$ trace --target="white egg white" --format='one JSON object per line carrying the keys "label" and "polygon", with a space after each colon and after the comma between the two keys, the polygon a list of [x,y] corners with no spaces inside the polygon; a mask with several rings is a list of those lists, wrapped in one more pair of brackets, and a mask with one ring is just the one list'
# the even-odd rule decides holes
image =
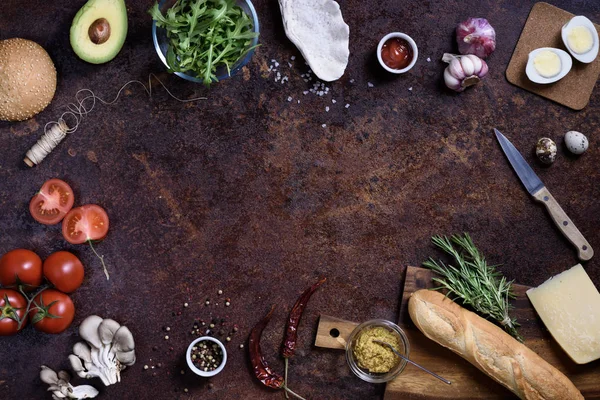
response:
{"label": "white egg white", "polygon": [[[562,40],[566,47],[574,58],[583,63],[590,63],[594,61],[598,55],[599,49],[599,38],[598,33],[593,23],[585,16],[575,16],[566,24],[562,28]],[[582,26],[588,28],[592,34],[593,44],[591,49],[585,53],[579,54],[575,52],[569,47],[568,38],[568,34],[572,28]]]}
{"label": "white egg white", "polygon": [[[526,75],[532,82],[540,84],[548,84],[556,82],[566,76],[572,67],[572,60],[568,53],[562,50],[555,48],[545,47],[536,49],[529,53],[526,69]],[[542,77],[537,71],[534,65],[534,59],[539,53],[546,50],[553,52],[559,56],[561,63],[561,67],[560,71],[557,75],[550,77]]]}

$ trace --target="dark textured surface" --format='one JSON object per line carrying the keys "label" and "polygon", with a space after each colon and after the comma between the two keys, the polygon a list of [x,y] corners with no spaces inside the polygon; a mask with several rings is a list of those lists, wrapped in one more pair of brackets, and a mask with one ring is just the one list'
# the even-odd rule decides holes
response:
{"label": "dark textured surface", "polygon": [[[275,304],[279,306],[263,338],[263,348],[274,369],[283,371],[283,362],[277,357],[287,312],[299,294],[322,274],[329,280],[313,297],[302,321],[297,355],[291,362],[291,388],[311,399],[380,399],[384,388],[359,381],[346,366],[343,352],[318,350],[312,347],[319,312],[357,321],[378,317],[396,320],[405,265],[418,265],[435,251],[428,241],[431,235],[469,231],[483,252],[510,278],[532,286],[578,262],[572,248],[553,225],[544,210],[529,197],[510,168],[492,134],[493,126],[503,131],[521,151],[585,236],[600,252],[600,193],[598,159],[599,92],[595,91],[587,108],[577,113],[510,85],[503,74],[533,2],[495,1],[340,1],[343,14],[351,29],[351,59],[343,79],[330,85],[332,94],[322,98],[301,93],[309,88],[299,75],[306,71],[298,52],[285,37],[276,1],[256,1],[261,23],[261,46],[244,72],[207,90],[166,74],[153,49],[147,10],[152,2],[128,1],[130,29],[122,52],[107,65],[90,65],[76,58],[69,45],[68,32],[72,18],[84,1],[3,1],[0,11],[0,38],[22,37],[40,42],[55,62],[59,78],[56,98],[46,110],[28,122],[0,124],[0,253],[19,247],[33,249],[44,258],[57,249],[70,249],[83,259],[87,274],[83,286],[72,296],[78,311],[73,326],[62,335],[48,336],[29,328],[16,337],[0,339],[0,398],[49,399],[37,375],[40,363],[67,369],[67,356],[77,339],[77,326],[89,313],[113,318],[131,328],[137,343],[138,364],[123,372],[123,383],[102,389],[102,398],[127,399],[174,398],[269,399],[283,396],[264,389],[252,378],[245,350],[238,349],[253,325]],[[73,186],[77,204],[98,203],[109,212],[112,230],[97,248],[106,258],[112,279],[107,282],[89,247],[67,245],[58,227],[35,224],[27,210],[28,201],[46,179],[59,176]],[[130,87],[115,106],[98,105],[77,130],[37,168],[27,170],[22,161],[24,153],[39,137],[45,122],[56,119],[81,87],[111,99],[122,84],[132,79],[146,80],[153,71],[180,97],[209,96],[207,101],[183,105],[169,98],[160,88],[150,101],[139,87]],[[456,23],[469,16],[488,16],[498,33],[498,50],[489,58],[490,73],[483,83],[458,96],[443,89],[441,54],[455,49],[452,33]],[[188,373],[180,376],[193,320],[220,316],[240,328],[229,345],[229,360],[224,372],[207,382]],[[391,31],[404,31],[416,39],[421,55],[415,68],[400,78],[384,74],[373,57],[378,38]],[[555,139],[561,148],[557,162],[549,169],[538,165],[530,150],[541,135]],[[573,129],[587,134],[591,149],[578,159],[562,151],[562,134]],[[553,5],[600,21],[600,3],[588,1],[553,1]],[[281,86],[267,70],[271,59],[278,59],[291,82]],[[596,258],[585,265],[594,282],[600,286],[600,270]],[[231,297],[231,308],[223,307],[224,297]],[[295,54],[291,71],[286,62]],[[166,341],[164,326],[172,327]]]}

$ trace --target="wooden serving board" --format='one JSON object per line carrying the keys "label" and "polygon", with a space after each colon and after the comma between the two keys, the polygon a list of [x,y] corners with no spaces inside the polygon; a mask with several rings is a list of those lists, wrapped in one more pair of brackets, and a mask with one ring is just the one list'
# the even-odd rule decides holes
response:
{"label": "wooden serving board", "polygon": [[[414,367],[408,365],[399,377],[387,384],[384,400],[417,399],[423,400],[510,399],[516,398],[512,393],[494,381],[462,358],[425,337],[413,324],[408,313],[407,303],[411,294],[420,289],[433,287],[431,270],[407,266],[404,288],[400,310],[399,325],[406,333],[410,344],[410,358],[425,367],[451,381],[452,385],[447,385]],[[573,362],[553,339],[535,312],[525,293],[529,287],[521,285],[513,285],[517,299],[512,303],[515,307],[512,313],[521,325],[519,331],[525,339],[525,344],[547,361],[567,375],[580,390],[586,399],[600,399],[600,361],[584,365],[578,365]],[[321,347],[343,349],[347,338],[358,323],[322,315],[319,323],[315,345]]]}
{"label": "wooden serving board", "polygon": [[[600,72],[600,56],[593,62],[589,64],[584,64],[574,59],[571,71],[562,79],[556,83],[544,85],[534,83],[529,80],[525,73],[529,53],[533,50],[542,47],[553,47],[568,51],[562,41],[561,34],[561,27],[575,15],[544,2],[539,2],[534,5],[527,20],[506,71],[506,77],[510,83],[575,110],[582,110],[588,103]],[[600,26],[594,24],[596,29],[600,31]]]}

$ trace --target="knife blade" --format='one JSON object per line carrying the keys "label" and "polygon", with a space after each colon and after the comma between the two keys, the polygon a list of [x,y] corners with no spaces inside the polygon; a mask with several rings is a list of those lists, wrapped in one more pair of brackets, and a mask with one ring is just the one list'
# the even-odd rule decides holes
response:
{"label": "knife blade", "polygon": [[544,204],[555,224],[563,234],[578,250],[578,258],[583,261],[591,259],[594,253],[592,248],[584,237],[551,194],[520,153],[514,146],[501,132],[494,128],[495,135],[500,145],[513,169],[529,193],[533,196],[535,200]]}

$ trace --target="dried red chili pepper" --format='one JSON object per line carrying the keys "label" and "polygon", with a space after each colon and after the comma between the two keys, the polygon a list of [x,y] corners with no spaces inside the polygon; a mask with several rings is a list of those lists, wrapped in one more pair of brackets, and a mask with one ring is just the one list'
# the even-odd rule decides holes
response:
{"label": "dried red chili pepper", "polygon": [[303,292],[294,305],[290,312],[286,327],[286,332],[283,344],[282,352],[283,358],[288,358],[294,356],[297,339],[297,329],[304,310],[310,298],[319,286],[326,281],[326,278],[322,278],[317,282]]}
{"label": "dried red chili pepper", "polygon": [[284,384],[284,378],[271,370],[263,356],[260,346],[260,341],[263,331],[268,324],[271,318],[275,308],[274,304],[270,311],[262,320],[257,323],[250,333],[249,342],[249,353],[251,362],[255,376],[266,386],[275,389],[283,388]]}

